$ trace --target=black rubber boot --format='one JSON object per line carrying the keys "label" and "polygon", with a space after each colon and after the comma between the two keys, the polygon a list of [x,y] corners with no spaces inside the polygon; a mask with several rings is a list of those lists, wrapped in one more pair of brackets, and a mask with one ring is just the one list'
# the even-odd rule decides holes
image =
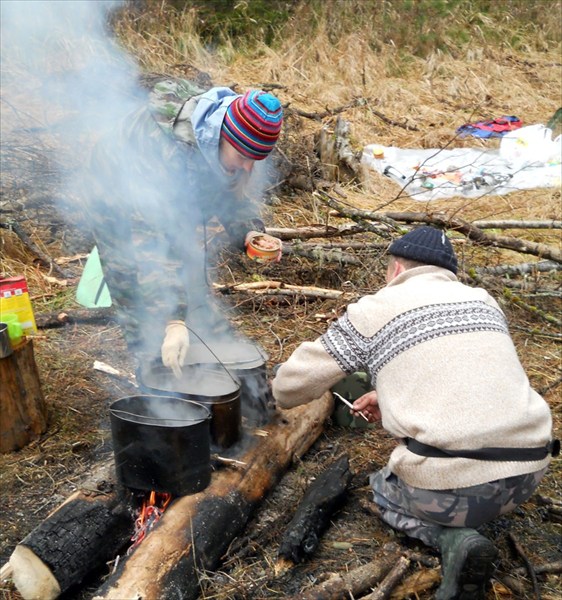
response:
{"label": "black rubber boot", "polygon": [[439,536],[438,545],[441,552],[442,582],[436,593],[435,600],[484,600],[487,586],[495,568],[494,562],[498,556],[498,552],[492,542],[473,529],[463,528],[446,528]]}

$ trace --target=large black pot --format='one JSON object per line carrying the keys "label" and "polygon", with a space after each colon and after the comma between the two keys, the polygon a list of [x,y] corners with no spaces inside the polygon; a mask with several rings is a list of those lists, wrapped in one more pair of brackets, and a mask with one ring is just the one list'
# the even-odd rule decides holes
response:
{"label": "large black pot", "polygon": [[267,371],[266,367],[267,355],[262,349],[255,344],[243,341],[233,340],[231,341],[212,342],[208,344],[197,343],[191,344],[185,359],[185,364],[207,364],[222,365],[240,381],[241,387],[240,395],[242,415],[250,426],[260,426],[267,422],[272,412],[273,400],[267,378]]}
{"label": "large black pot", "polygon": [[182,369],[181,378],[177,378],[170,369],[158,362],[141,366],[137,373],[137,380],[142,390],[157,395],[173,396],[197,402],[208,408],[211,414],[210,434],[212,443],[221,448],[228,448],[236,443],[241,436],[240,382],[225,369],[214,365],[185,365]]}
{"label": "large black pot", "polygon": [[168,492],[175,496],[182,496],[203,490],[209,483],[211,475],[210,462],[210,411],[201,404],[175,397],[138,395],[118,399],[111,404],[109,409],[117,477],[122,484],[129,488],[149,491]]}

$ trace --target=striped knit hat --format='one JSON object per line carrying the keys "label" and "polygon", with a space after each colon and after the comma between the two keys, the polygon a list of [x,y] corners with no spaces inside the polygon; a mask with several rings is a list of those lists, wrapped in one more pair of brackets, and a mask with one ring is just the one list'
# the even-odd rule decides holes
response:
{"label": "striped knit hat", "polygon": [[239,152],[244,156],[253,160],[264,160],[272,150],[279,136],[283,120],[283,112],[279,100],[271,94],[257,90],[250,90],[244,95],[238,97],[228,106],[221,129],[221,138],[223,137]]}

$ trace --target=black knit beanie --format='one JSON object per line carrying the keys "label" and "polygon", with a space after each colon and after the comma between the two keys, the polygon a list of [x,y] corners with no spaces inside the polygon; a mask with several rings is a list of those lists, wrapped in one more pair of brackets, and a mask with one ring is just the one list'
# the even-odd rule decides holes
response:
{"label": "black knit beanie", "polygon": [[429,226],[422,226],[411,231],[400,238],[392,242],[389,248],[389,253],[394,256],[401,257],[422,263],[442,267],[451,271],[455,274],[457,273],[457,258],[451,243],[443,231],[434,228]]}

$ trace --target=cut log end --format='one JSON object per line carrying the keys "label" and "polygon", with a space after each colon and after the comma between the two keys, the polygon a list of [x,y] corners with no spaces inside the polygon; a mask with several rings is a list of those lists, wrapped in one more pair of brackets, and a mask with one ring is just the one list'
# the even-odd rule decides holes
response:
{"label": "cut log end", "polygon": [[274,566],[274,572],[276,577],[282,575],[293,567],[295,563],[290,560],[283,558],[279,558],[276,562]]}
{"label": "cut log end", "polygon": [[13,576],[13,571],[12,567],[8,562],[1,567],[0,572],[0,583],[4,583],[9,581],[12,580]]}
{"label": "cut log end", "polygon": [[53,600],[61,594],[61,589],[57,581],[50,570],[45,563],[41,560],[29,549],[25,546],[21,545],[17,545],[12,554],[9,560],[9,564],[12,570],[12,578],[14,583],[24,600]]}

